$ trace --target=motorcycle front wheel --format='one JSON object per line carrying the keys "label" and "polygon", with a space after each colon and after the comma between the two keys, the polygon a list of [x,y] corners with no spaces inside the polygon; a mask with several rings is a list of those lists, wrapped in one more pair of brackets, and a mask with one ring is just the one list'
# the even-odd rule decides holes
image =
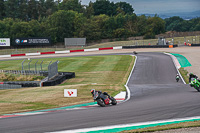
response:
{"label": "motorcycle front wheel", "polygon": [[110,97],[110,99],[112,102],[111,103],[112,105],[116,105],[117,103],[116,99],[112,97]]}
{"label": "motorcycle front wheel", "polygon": [[198,87],[195,83],[194,87],[199,93],[200,91],[200,87]]}
{"label": "motorcycle front wheel", "polygon": [[103,100],[101,99],[97,99],[96,101],[98,102],[96,103],[102,107],[105,107],[105,104]]}
{"label": "motorcycle front wheel", "polygon": [[199,93],[200,91],[200,85],[199,87],[197,86],[196,88]]}

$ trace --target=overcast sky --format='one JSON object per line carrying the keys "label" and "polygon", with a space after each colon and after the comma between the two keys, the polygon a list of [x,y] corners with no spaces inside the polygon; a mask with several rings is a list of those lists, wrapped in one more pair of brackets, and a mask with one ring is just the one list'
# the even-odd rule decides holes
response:
{"label": "overcast sky", "polygon": [[[135,11],[134,12],[138,14],[148,13],[153,14],[166,13],[183,12],[191,12],[195,11],[200,10],[200,0],[109,0],[115,2],[123,1],[121,2],[126,2],[130,3],[133,7]],[[95,1],[97,0],[82,0],[82,4],[88,4],[89,2],[90,1]]]}

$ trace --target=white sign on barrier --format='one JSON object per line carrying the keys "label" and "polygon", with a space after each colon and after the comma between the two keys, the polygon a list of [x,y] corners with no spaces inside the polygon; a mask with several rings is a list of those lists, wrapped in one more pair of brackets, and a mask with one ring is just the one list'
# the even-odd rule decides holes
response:
{"label": "white sign on barrier", "polygon": [[0,38],[0,46],[10,46],[10,38]]}
{"label": "white sign on barrier", "polygon": [[77,97],[77,89],[64,89],[64,97]]}

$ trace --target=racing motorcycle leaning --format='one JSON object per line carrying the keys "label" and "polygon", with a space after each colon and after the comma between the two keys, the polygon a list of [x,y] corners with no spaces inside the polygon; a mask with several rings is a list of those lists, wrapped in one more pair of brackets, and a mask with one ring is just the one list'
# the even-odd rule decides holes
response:
{"label": "racing motorcycle leaning", "polygon": [[200,80],[199,80],[196,78],[191,78],[190,85],[190,86],[195,88],[199,93],[200,91]]}
{"label": "racing motorcycle leaning", "polygon": [[94,101],[97,101],[97,104],[101,106],[101,107],[105,107],[106,105],[110,105],[110,104],[114,105],[118,104],[117,103],[116,99],[108,95],[109,94],[105,95],[105,94],[98,91],[94,91],[94,93],[93,97]]}

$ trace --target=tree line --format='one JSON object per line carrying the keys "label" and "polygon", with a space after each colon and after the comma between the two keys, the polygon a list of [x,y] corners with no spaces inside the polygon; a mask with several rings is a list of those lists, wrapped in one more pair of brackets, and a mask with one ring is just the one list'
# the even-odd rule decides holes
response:
{"label": "tree line", "polygon": [[134,9],[129,3],[123,2],[119,2],[115,3],[108,0],[98,0],[94,2],[90,2],[89,5],[82,5],[79,0],[65,0],[61,1],[47,0],[0,0],[0,38],[36,37],[50,37],[54,43],[63,42],[65,38],[82,37],[86,37],[87,41],[91,41],[104,39],[121,38],[125,39],[132,36],[143,36],[146,38],[154,38],[158,34],[173,30],[174,31],[195,31],[200,30],[200,18],[196,18],[191,20],[184,20],[179,17],[173,17],[163,20],[159,16],[149,17],[144,15],[138,16],[134,13]]}

